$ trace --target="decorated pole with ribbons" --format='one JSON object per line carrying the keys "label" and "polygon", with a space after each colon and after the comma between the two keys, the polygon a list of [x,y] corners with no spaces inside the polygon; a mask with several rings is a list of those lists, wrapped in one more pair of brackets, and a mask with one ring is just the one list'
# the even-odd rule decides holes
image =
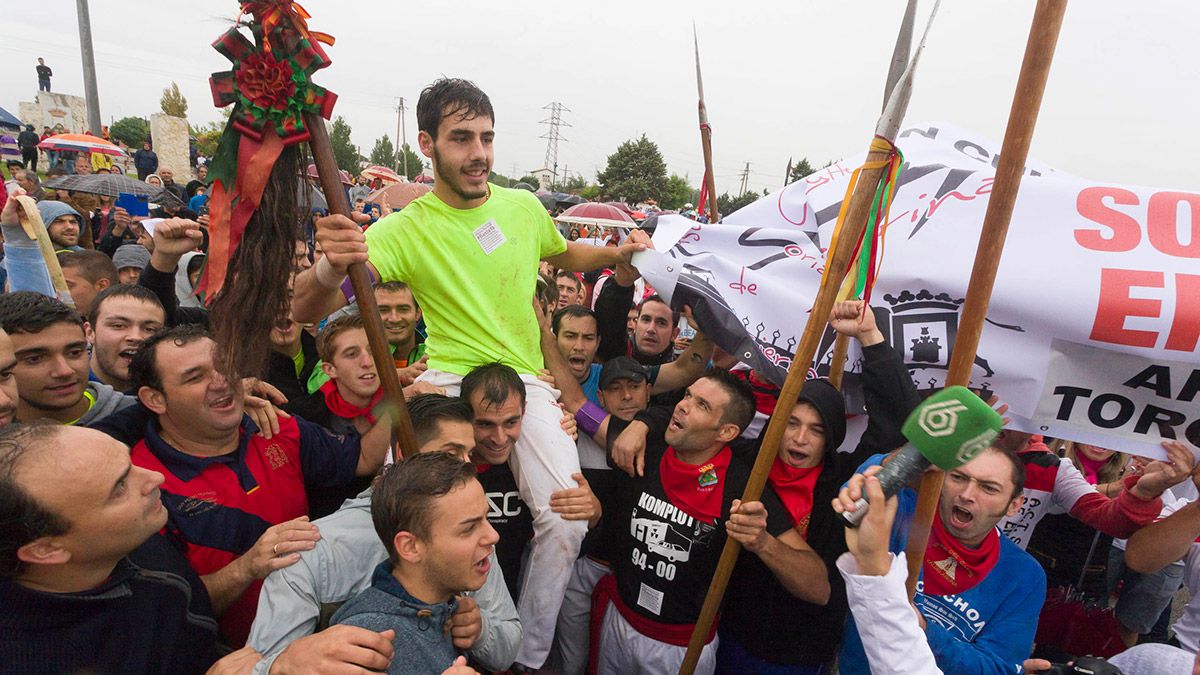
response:
{"label": "decorated pole with ribbons", "polygon": [[[990,196],[954,344],[952,348],[946,386],[968,384],[1010,222],[1066,8],[1066,0],[1038,0],[1034,14]],[[934,470],[923,474],[906,548],[908,567],[907,587],[910,598],[914,595],[942,487],[944,473]]]}
{"label": "decorated pole with ribbons", "polygon": [[703,213],[707,204],[708,222],[715,223],[719,221],[719,215],[712,154],[711,127],[708,121],[707,111],[705,102],[698,45],[698,39],[693,21],[693,31],[698,97],[698,107],[699,125],[705,171],[696,207],[697,213]]}
{"label": "decorated pole with ribbons", "polygon": [[[208,258],[198,290],[211,309],[211,322],[218,347],[218,367],[228,375],[254,374],[262,371],[269,347],[262,338],[289,309],[289,293],[294,243],[310,216],[310,206],[299,201],[302,163],[300,145],[309,142],[330,211],[350,216],[349,200],[342,188],[325,126],[337,97],[312,81],[313,74],[331,63],[322,46],[334,44],[333,37],[307,29],[308,12],[290,0],[242,0],[237,22],[212,45],[233,63],[229,71],[214,73],[209,79],[216,107],[234,106],[208,172],[212,179]],[[350,275],[384,393],[384,404],[393,424],[393,444],[411,452],[417,445],[364,264],[351,267]]]}
{"label": "decorated pole with ribbons", "polygon": [[[889,66],[882,105],[886,108],[891,95],[909,63],[914,29],[917,0],[908,0]],[[849,339],[846,335],[838,333],[835,339],[828,378],[835,388],[841,388],[849,345]],[[843,284],[838,300],[849,299],[855,287],[847,280]],[[856,258],[847,277],[857,278],[859,270],[859,262]],[[881,252],[882,244],[883,228],[876,228],[875,235],[878,239]]]}
{"label": "decorated pole with ribbons", "polygon": [[[790,415],[795,406],[834,305],[853,260],[863,255],[864,249],[874,248],[864,238],[871,222],[886,222],[886,210],[879,212],[881,195],[890,198],[889,175],[893,181],[901,160],[895,142],[911,97],[914,73],[938,7],[935,3],[919,47],[898,82],[879,120],[865,161],[852,178],[827,255],[824,274],[786,379],[780,391],[774,411],[762,435],[758,453],[741,498],[742,503],[760,500]],[[726,538],[725,544],[689,641],[686,654],[679,671],[680,675],[693,675],[741,549],[736,539]],[[869,293],[869,279],[855,281]]]}

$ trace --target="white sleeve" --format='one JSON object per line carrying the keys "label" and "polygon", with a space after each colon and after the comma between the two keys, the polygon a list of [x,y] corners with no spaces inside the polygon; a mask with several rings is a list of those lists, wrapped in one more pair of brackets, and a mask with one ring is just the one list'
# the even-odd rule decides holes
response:
{"label": "white sleeve", "polygon": [[851,553],[843,553],[837,560],[837,567],[845,581],[849,608],[855,620],[872,675],[942,675],[918,621],[915,610],[909,602],[905,585],[907,571],[904,552],[894,556],[889,572],[884,576],[856,575],[856,562]]}
{"label": "white sleeve", "polygon": [[1058,513],[1069,513],[1081,497],[1096,491],[1095,486],[1089,484],[1082,474],[1069,459],[1060,458],[1059,465],[1051,498],[1052,507],[1057,507],[1051,512]]}

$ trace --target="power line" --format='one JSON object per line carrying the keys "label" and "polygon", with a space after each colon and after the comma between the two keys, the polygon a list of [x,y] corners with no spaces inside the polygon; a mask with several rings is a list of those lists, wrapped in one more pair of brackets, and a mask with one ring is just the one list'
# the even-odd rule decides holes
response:
{"label": "power line", "polygon": [[552,102],[542,109],[551,111],[549,119],[543,120],[538,124],[549,124],[549,131],[538,138],[547,139],[547,148],[545,158],[545,168],[551,169],[554,184],[558,182],[558,144],[560,140],[565,141],[560,135],[560,128],[564,126],[570,127],[571,125],[562,121],[562,112],[571,112],[562,103]]}
{"label": "power line", "polygon": [[739,197],[744,195],[747,189],[747,184],[750,174],[750,162],[746,161],[744,170],[740,174],[741,182],[739,194]]}

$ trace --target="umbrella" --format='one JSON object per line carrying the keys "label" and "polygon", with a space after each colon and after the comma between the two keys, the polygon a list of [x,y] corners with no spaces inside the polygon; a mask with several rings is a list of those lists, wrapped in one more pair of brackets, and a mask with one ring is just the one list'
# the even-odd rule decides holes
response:
{"label": "umbrella", "polygon": [[548,209],[554,209],[558,202],[552,193],[544,193],[536,195],[544,208]]}
{"label": "umbrella", "polygon": [[380,179],[385,183],[399,183],[403,181],[401,177],[391,169],[383,166],[375,165],[368,167],[361,172],[362,176],[372,182],[376,178]]}
{"label": "umbrella", "polygon": [[117,156],[128,156],[126,152],[116,145],[101,138],[87,134],[60,134],[48,138],[40,143],[37,147],[44,150],[96,153]]}
{"label": "umbrella", "polygon": [[0,108],[0,128],[20,129],[22,125],[16,117],[3,108]]}
{"label": "umbrella", "polygon": [[62,176],[43,183],[46,188],[116,197],[123,193],[148,196],[149,201],[161,204],[167,202],[183,205],[174,193],[164,188],[133,179],[118,173],[103,174],[75,175]]}
{"label": "umbrella", "polygon": [[555,219],[559,222],[578,224],[596,225],[606,227],[612,227],[631,228],[636,227],[636,223],[621,210],[611,205],[598,203],[583,203],[570,207]]}
{"label": "umbrella", "polygon": [[586,203],[586,200],[578,195],[567,194],[558,200],[559,203],[564,203],[574,205],[579,204]]}
{"label": "umbrella", "polygon": [[413,180],[413,182],[427,184],[431,185],[435,182],[433,177],[422,174],[416,176]]}
{"label": "umbrella", "polygon": [[612,201],[610,202],[605,202],[606,205],[616,208],[628,215],[632,215],[633,211],[628,205],[623,202]]}
{"label": "umbrella", "polygon": [[[344,185],[349,186],[353,186],[353,179],[347,171],[343,170],[338,171],[340,182]],[[314,180],[319,180],[319,173],[315,164],[309,164],[306,172],[308,177]]]}
{"label": "umbrella", "polygon": [[377,203],[382,205],[385,197],[390,207],[394,210],[402,209],[414,200],[431,191],[429,186],[418,183],[398,183],[380,189],[371,193],[367,198],[367,203]]}
{"label": "umbrella", "polygon": [[535,191],[534,187],[524,182],[518,182],[512,186],[512,188],[525,190],[531,192]]}
{"label": "umbrella", "polygon": [[319,209],[328,211],[328,204],[324,194],[320,189],[303,179],[297,180],[297,200],[302,207],[306,203],[312,211]]}

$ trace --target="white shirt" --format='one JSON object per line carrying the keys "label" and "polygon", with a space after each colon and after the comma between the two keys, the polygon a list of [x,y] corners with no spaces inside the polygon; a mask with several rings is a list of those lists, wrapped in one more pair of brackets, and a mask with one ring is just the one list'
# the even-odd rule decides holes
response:
{"label": "white shirt", "polygon": [[843,553],[835,563],[845,582],[849,608],[855,619],[872,675],[942,675],[919,623],[916,611],[909,601],[905,584],[907,573],[905,553],[893,555],[890,569],[885,576],[856,575],[857,564],[851,553]]}

